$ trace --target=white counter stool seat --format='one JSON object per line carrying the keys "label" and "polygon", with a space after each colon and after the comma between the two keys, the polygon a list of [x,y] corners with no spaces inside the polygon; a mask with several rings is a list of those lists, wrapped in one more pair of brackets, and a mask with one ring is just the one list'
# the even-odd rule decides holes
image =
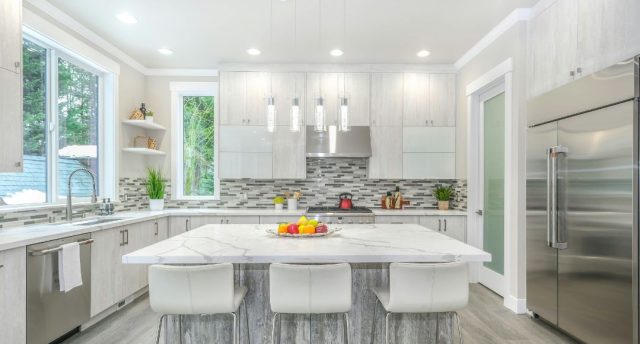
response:
{"label": "white counter stool seat", "polygon": [[234,286],[234,272],[232,263],[223,264],[188,266],[152,265],[149,269],[149,293],[150,307],[156,312],[162,314],[158,328],[156,343],[159,343],[160,336],[163,319],[168,315],[183,315],[230,314],[233,318],[233,343],[239,343],[237,311],[247,292],[247,288]]}
{"label": "white counter stool seat", "polygon": [[[466,262],[454,262],[450,263],[391,263],[389,267],[389,288],[377,288],[373,290],[386,312],[385,321],[385,342],[389,343],[389,316],[394,313],[430,313],[451,312],[457,320],[460,343],[462,343],[462,334],[460,328],[460,321],[457,311],[465,308],[468,303],[469,293],[468,267]],[[436,332],[436,342],[439,337]]]}
{"label": "white counter stool seat", "polygon": [[344,325],[346,340],[349,344],[349,320],[348,313],[351,308],[351,288],[352,284],[351,273],[351,266],[346,263],[335,264],[313,265],[277,264],[270,264],[269,274],[270,286],[270,303],[273,314],[272,321],[272,343],[275,343],[276,321],[280,314],[319,314],[342,313],[344,317]]}

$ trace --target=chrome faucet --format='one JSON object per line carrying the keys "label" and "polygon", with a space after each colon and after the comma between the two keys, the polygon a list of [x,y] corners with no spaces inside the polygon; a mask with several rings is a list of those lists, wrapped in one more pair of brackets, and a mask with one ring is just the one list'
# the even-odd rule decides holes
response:
{"label": "chrome faucet", "polygon": [[68,222],[72,222],[73,215],[72,202],[72,183],[71,185],[72,177],[78,172],[83,172],[88,173],[92,180],[92,194],[91,203],[97,203],[97,197],[96,178],[95,174],[90,170],[85,168],[81,168],[75,170],[71,172],[68,178],[68,189],[67,196],[66,213],[66,217]]}

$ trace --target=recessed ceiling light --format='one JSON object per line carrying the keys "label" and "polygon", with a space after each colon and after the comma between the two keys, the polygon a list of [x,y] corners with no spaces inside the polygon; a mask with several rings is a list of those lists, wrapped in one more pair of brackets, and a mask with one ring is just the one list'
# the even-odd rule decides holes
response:
{"label": "recessed ceiling light", "polygon": [[338,57],[343,55],[345,53],[342,50],[338,49],[334,49],[330,51],[330,54],[333,56]]}
{"label": "recessed ceiling light", "polygon": [[426,57],[430,55],[430,52],[426,50],[420,50],[417,54],[418,57]]}
{"label": "recessed ceiling light", "polygon": [[259,49],[255,48],[250,48],[245,51],[250,55],[256,56],[261,54],[261,51]]}
{"label": "recessed ceiling light", "polygon": [[133,24],[137,23],[137,20],[131,13],[127,12],[122,12],[124,13],[117,14],[116,17],[118,20],[124,23],[129,24]]}
{"label": "recessed ceiling light", "polygon": [[172,55],[173,53],[174,52],[170,49],[166,48],[161,48],[157,50],[158,52],[159,53],[163,55]]}

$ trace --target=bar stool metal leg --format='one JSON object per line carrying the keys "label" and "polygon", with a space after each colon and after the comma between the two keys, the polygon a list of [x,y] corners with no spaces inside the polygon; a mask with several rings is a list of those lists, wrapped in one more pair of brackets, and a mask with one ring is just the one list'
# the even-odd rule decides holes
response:
{"label": "bar stool metal leg", "polygon": [[[272,321],[272,334],[271,339],[272,337],[272,342],[270,343],[274,344],[276,343],[275,339],[276,325],[277,318],[281,315],[277,312],[273,314]],[[279,340],[278,338],[278,342],[279,344]],[[280,333],[277,334],[280,335]]]}
{"label": "bar stool metal leg", "polygon": [[179,334],[178,332],[179,340],[179,344],[182,344],[182,315],[178,315],[178,322]]}
{"label": "bar stool metal leg", "polygon": [[231,314],[233,318],[233,328],[232,333],[233,339],[232,343],[237,344],[237,322],[237,316],[235,312],[233,312],[229,314]]}
{"label": "bar stool metal leg", "polygon": [[245,319],[246,330],[247,338],[247,343],[250,344],[251,342],[249,327],[248,314],[247,310],[247,306],[245,300],[243,300],[242,303],[244,307]]}
{"label": "bar stool metal leg", "polygon": [[161,332],[161,328],[162,328],[163,321],[166,317],[166,314],[162,314],[159,320],[158,330],[157,331],[156,344],[159,344]]}
{"label": "bar stool metal leg", "polygon": [[392,313],[391,312],[387,312],[385,318],[385,343],[388,344],[389,344],[389,318]]}
{"label": "bar stool metal leg", "polygon": [[439,313],[435,313],[436,315],[436,344],[438,344],[439,338]]}
{"label": "bar stool metal leg", "polygon": [[346,340],[346,344],[349,344],[350,342],[350,326],[349,315],[348,313],[344,313],[345,330]]}

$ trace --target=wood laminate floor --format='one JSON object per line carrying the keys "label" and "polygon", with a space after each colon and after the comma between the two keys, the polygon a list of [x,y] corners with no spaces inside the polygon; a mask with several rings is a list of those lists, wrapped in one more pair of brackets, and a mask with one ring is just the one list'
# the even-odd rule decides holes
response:
{"label": "wood laminate floor", "polygon": [[[539,320],[533,320],[525,315],[516,315],[502,305],[502,298],[479,284],[471,284],[469,305],[464,311],[460,312],[464,339],[465,344],[540,344],[575,343],[572,340]],[[111,315],[99,323],[65,341],[64,344],[100,343],[119,344],[154,344],[159,316],[150,310],[147,296],[143,296],[123,309]]]}

